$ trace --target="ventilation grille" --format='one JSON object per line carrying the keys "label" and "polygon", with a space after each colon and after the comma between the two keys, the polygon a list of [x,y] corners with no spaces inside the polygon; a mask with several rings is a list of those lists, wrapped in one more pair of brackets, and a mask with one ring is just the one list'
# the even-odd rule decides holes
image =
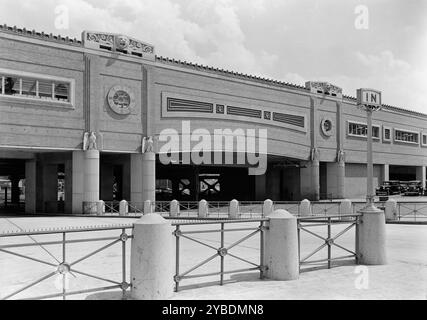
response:
{"label": "ventilation grille", "polygon": [[273,115],[273,120],[275,121],[284,123],[296,126],[303,128],[305,127],[305,118],[302,116],[287,114],[280,113],[274,112]]}
{"label": "ventilation grille", "polygon": [[263,111],[259,110],[244,108],[231,106],[227,106],[227,114],[239,116],[243,116],[255,118],[261,118],[262,112]]}
{"label": "ventilation grille", "polygon": [[209,103],[187,100],[172,98],[167,98],[167,111],[170,112],[196,112],[209,113],[213,113],[213,104]]}

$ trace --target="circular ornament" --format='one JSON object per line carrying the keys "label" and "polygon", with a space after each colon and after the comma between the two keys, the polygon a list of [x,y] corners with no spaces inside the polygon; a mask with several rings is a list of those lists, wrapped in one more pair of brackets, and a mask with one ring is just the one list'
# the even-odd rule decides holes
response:
{"label": "circular ornament", "polygon": [[322,133],[326,136],[331,136],[333,132],[333,123],[331,119],[329,118],[323,118],[321,122],[321,129]]}
{"label": "circular ornament", "polygon": [[115,113],[120,114],[130,114],[135,104],[135,98],[132,90],[126,87],[122,86],[113,86],[109,91],[107,99],[108,99],[108,103],[110,107]]}

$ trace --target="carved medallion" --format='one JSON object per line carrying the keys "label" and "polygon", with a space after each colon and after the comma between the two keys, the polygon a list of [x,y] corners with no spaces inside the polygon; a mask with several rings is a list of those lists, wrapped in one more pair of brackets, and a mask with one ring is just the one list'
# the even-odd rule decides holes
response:
{"label": "carved medallion", "polygon": [[327,117],[325,118],[323,118],[321,122],[321,129],[322,133],[326,136],[331,136],[333,133],[333,123],[331,119]]}
{"label": "carved medallion", "polygon": [[110,107],[115,113],[120,114],[127,114],[131,113],[131,112],[134,107],[135,103],[135,99],[132,90],[126,87],[120,86],[113,86],[109,91],[107,99]]}

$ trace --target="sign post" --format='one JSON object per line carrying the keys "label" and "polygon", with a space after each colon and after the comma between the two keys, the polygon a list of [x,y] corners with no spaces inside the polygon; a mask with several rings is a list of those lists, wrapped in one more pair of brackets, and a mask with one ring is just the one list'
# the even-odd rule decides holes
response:
{"label": "sign post", "polygon": [[381,101],[381,92],[371,89],[357,89],[357,104],[360,109],[366,111],[367,115],[367,204],[365,208],[361,210],[361,223],[357,228],[357,241],[356,248],[357,260],[359,264],[378,265],[383,265],[387,263],[386,250],[386,234],[385,215],[383,211],[375,207],[374,200],[375,194],[373,186],[373,165],[372,130],[372,115],[374,111],[378,111],[382,108]]}
{"label": "sign post", "polygon": [[357,90],[357,104],[360,109],[366,111],[367,115],[367,193],[366,198],[367,202],[367,206],[375,207],[374,203],[374,199],[375,195],[373,184],[373,161],[372,138],[372,115],[374,111],[378,111],[382,108],[381,99],[381,92],[376,90],[370,89],[366,89],[362,88]]}

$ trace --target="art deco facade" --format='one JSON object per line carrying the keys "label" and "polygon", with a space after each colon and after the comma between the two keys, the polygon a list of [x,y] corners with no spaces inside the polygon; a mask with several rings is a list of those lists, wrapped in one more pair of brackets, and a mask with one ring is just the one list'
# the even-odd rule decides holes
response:
{"label": "art deco facade", "polygon": [[[25,178],[25,212],[53,212],[80,213],[84,202],[125,199],[136,204],[148,199],[167,200],[230,200],[234,198],[241,200],[284,200],[317,199],[325,197],[348,198],[364,197],[366,190],[366,114],[357,108],[355,98],[343,95],[339,87],[325,83],[309,82],[300,86],[156,56],[153,46],[125,36],[95,32],[83,32],[81,41],[1,25],[0,33],[0,175],[12,180],[12,199],[17,202],[18,182]],[[159,134],[165,129],[174,129],[181,133],[182,121],[191,121],[191,127],[207,129],[212,133],[216,129],[268,129],[268,167],[265,175],[248,175],[248,165],[192,165],[179,162],[166,165],[159,162]],[[374,175],[376,184],[388,179],[421,180],[425,185],[427,158],[427,115],[387,105],[374,115]],[[153,152],[144,152],[145,137],[153,137]],[[63,200],[64,209],[58,207],[58,200]],[[58,194],[59,181],[64,193]],[[181,157],[189,150],[180,150]]]}

